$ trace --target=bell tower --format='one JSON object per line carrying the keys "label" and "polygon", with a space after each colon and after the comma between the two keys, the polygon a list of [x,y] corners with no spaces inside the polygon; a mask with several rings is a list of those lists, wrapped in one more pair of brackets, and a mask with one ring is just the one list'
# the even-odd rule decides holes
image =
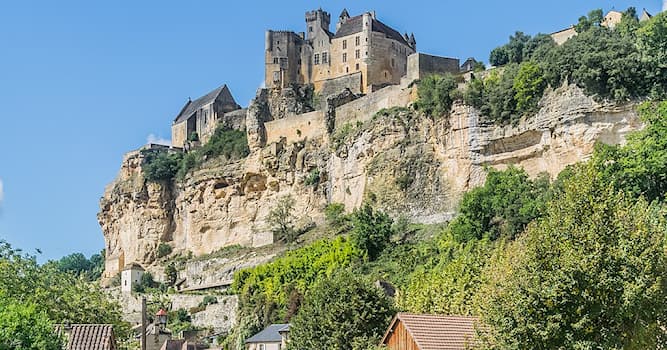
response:
{"label": "bell tower", "polygon": [[305,36],[306,40],[311,40],[316,34],[320,28],[326,31],[329,31],[330,23],[330,14],[320,8],[320,9],[308,12],[306,12],[305,16],[307,27]]}

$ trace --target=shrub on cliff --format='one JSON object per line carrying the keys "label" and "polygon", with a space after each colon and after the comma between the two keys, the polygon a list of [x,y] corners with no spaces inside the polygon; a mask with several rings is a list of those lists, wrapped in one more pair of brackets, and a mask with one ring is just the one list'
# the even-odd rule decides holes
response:
{"label": "shrub on cliff", "polygon": [[142,166],[143,170],[143,174],[146,180],[155,182],[160,181],[171,181],[179,170],[183,157],[182,153],[162,152],[156,152],[150,151],[145,154],[144,164]]}
{"label": "shrub on cliff", "polygon": [[392,228],[393,220],[386,214],[380,211],[373,209],[370,205],[366,204],[359,209],[355,210],[351,217],[352,226],[351,235],[352,242],[356,245],[357,248],[365,253],[369,260],[374,261],[388,244],[392,233]]}
{"label": "shrub on cliff", "polygon": [[438,117],[449,113],[455,98],[453,94],[456,90],[458,85],[456,79],[450,74],[444,75],[432,75],[428,76],[419,82],[418,87],[418,99],[414,104],[415,108],[422,111],[428,115],[434,117]]}

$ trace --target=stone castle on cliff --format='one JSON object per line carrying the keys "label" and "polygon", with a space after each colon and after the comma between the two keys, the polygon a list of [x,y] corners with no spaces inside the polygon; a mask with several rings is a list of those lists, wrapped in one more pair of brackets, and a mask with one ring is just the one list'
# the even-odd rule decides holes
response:
{"label": "stone castle on cliff", "polygon": [[[322,100],[346,90],[357,95],[371,94],[386,87],[417,79],[426,74],[439,73],[455,73],[473,68],[468,60],[461,68],[458,59],[416,53],[417,47],[414,34],[403,34],[380,21],[374,11],[351,17],[347,10],[343,10],[338,19],[335,32],[331,32],[331,14],[321,9],[305,13],[306,32],[267,30],[265,37],[265,88],[271,90],[292,89],[299,86],[310,86]],[[174,120],[172,127],[172,147],[187,148],[194,144],[205,143],[219,125],[235,129],[245,129],[245,119],[247,111],[236,102],[227,86],[224,85],[193,101],[188,101]]]}

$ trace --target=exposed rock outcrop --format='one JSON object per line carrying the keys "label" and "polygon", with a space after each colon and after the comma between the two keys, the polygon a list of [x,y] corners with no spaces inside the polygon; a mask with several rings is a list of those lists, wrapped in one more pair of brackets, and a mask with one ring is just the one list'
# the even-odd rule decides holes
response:
{"label": "exposed rock outcrop", "polygon": [[[403,215],[417,222],[440,222],[450,218],[462,193],[484,182],[486,165],[501,169],[511,165],[521,166],[532,176],[545,172],[554,176],[568,165],[588,158],[596,141],[612,144],[623,143],[627,133],[642,127],[633,106],[597,103],[575,86],[564,86],[547,93],[540,103],[540,112],[513,126],[497,126],[485,121],[474,108],[457,103],[447,118],[429,118],[401,108],[383,112],[356,124],[335,125],[335,129],[321,137],[288,144],[285,140],[267,145],[262,133],[264,122],[277,119],[276,113],[303,112],[302,107],[272,100],[270,91],[262,90],[250,106],[246,123],[251,153],[245,160],[229,163],[209,161],[204,168],[189,175],[183,183],[161,184],[147,182],[141,175],[142,154],[132,153],[125,157],[119,176],[109,187],[102,200],[99,218],[105,237],[107,252],[106,277],[113,276],[124,264],[136,261],[150,267],[155,260],[157,247],[161,241],[170,244],[176,252],[190,251],[196,255],[208,253],[229,245],[259,246],[271,243],[273,239],[266,218],[280,197],[291,196],[296,200],[296,211],[302,224],[321,221],[327,203],[342,202],[349,211],[367,200],[395,215]],[[366,117],[379,111],[367,110]]]}

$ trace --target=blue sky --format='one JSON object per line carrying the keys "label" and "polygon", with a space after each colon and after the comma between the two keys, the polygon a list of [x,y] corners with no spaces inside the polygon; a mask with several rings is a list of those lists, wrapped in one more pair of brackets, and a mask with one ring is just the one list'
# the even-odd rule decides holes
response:
{"label": "blue sky", "polygon": [[53,259],[73,252],[94,253],[103,248],[104,242],[96,217],[99,199],[105,187],[116,175],[124,152],[140,147],[151,137],[169,139],[171,120],[189,97],[195,98],[224,83],[228,84],[239,103],[245,107],[263,80],[263,39],[265,29],[304,30],[303,12],[322,6],[336,20],[344,6],[354,15],[374,8],[379,19],[399,30],[415,33],[419,51],[464,59],[471,56],[487,61],[489,50],[503,43],[516,29],[531,34],[556,31],[575,23],[578,17],[596,8],[625,10],[629,5],[655,13],[660,10],[661,1],[603,1],[599,0],[519,1],[404,1],[382,0],[348,1],[251,1],[200,0],[192,1],[67,1],[24,1],[4,1],[0,6],[0,191],[0,238],[28,252],[43,250],[40,260]]}

